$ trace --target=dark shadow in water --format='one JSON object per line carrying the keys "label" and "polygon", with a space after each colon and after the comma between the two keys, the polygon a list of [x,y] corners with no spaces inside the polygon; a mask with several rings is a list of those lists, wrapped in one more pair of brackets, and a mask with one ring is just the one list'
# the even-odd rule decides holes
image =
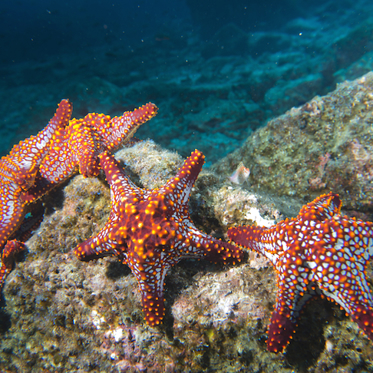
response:
{"label": "dark shadow in water", "polygon": [[314,365],[325,348],[324,328],[333,319],[336,306],[326,299],[316,298],[305,305],[298,322],[298,326],[292,340],[286,349],[286,359],[289,364],[299,372],[304,372],[308,371],[308,368]]}

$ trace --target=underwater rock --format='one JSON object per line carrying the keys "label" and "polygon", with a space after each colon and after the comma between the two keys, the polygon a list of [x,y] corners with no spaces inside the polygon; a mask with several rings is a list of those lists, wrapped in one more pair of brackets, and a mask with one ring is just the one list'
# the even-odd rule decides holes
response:
{"label": "underwater rock", "polygon": [[351,210],[351,214],[366,213],[365,218],[372,219],[373,195],[373,135],[372,131],[373,111],[373,73],[368,73],[359,79],[339,84],[336,90],[323,97],[317,97],[300,107],[291,109],[283,115],[268,122],[266,126],[256,131],[240,148],[217,163],[212,167],[214,171],[228,176],[242,162],[252,171],[248,180],[253,190],[263,193],[268,192],[278,196],[293,196],[308,201],[324,193],[331,191],[338,193],[343,201],[343,209]]}
{"label": "underwater rock", "polygon": [[[169,271],[166,281],[166,313],[163,325],[153,329],[145,324],[141,308],[141,297],[136,280],[127,267],[112,258],[105,258],[86,263],[80,262],[70,251],[79,243],[98,232],[106,221],[110,210],[110,191],[103,177],[86,179],[77,175],[66,187],[50,195],[46,202],[49,213],[39,229],[27,243],[28,252],[9,276],[3,291],[4,299],[1,317],[0,370],[31,372],[49,371],[58,372],[74,371],[107,372],[176,372],[301,371],[314,372],[342,367],[347,370],[362,371],[368,366],[373,352],[373,346],[367,337],[360,335],[358,327],[335,306],[325,301],[317,300],[309,305],[300,319],[298,331],[286,354],[272,355],[266,349],[266,330],[276,297],[275,274],[262,257],[252,256],[240,266],[223,267],[204,261],[183,261]],[[191,194],[190,203],[191,217],[198,228],[218,237],[226,237],[227,227],[237,224],[255,224],[269,226],[282,219],[283,206],[290,205],[289,209],[296,211],[300,207],[288,198],[282,200],[266,196],[259,196],[219,175],[205,169],[201,173]],[[177,153],[164,150],[151,141],[142,141],[115,154],[126,166],[126,171],[134,182],[143,187],[152,188],[162,184],[176,173],[183,160]]]}

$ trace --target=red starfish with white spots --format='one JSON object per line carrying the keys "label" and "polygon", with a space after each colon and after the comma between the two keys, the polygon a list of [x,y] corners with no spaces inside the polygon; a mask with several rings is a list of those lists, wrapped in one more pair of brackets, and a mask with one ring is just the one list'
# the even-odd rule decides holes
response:
{"label": "red starfish with white spots", "polygon": [[142,297],[142,301],[146,322],[150,325],[159,325],[164,316],[164,279],[169,268],[185,258],[204,258],[214,262],[235,263],[242,259],[243,253],[240,249],[230,243],[223,242],[197,229],[189,217],[188,201],[191,190],[204,162],[204,157],[202,153],[196,150],[185,162],[175,177],[171,179],[161,188],[152,190],[141,189],[132,183],[117,161],[110,155],[104,152],[101,156],[101,164],[112,192],[112,208],[108,221],[97,236],[91,238],[79,245],[74,251],[78,258],[85,261],[109,255],[118,256],[121,261],[129,266],[138,281]]}
{"label": "red starfish with white spots", "polygon": [[34,187],[29,190],[31,198],[35,195],[42,195],[72,176],[79,170],[84,177],[97,176],[99,172],[99,154],[105,151],[114,151],[129,141],[140,126],[142,124],[149,120],[157,114],[158,109],[156,105],[148,103],[132,111],[124,112],[122,116],[112,118],[108,115],[91,113],[81,119],[72,119],[63,131],[60,131],[54,138],[50,150],[44,159],[40,166],[40,172],[35,181]]}
{"label": "red starfish with white spots", "polygon": [[276,303],[268,333],[268,349],[273,352],[280,352],[286,347],[295,331],[296,323],[300,311],[306,301],[318,294],[323,295],[339,304],[365,332],[369,338],[373,340],[373,298],[367,282],[366,273],[367,262],[373,254],[373,223],[349,218],[340,214],[341,202],[337,194],[330,193],[319,197],[302,208],[298,216],[294,219],[283,221],[268,229],[252,226],[236,227],[228,229],[228,236],[236,243],[265,255],[272,263],[276,273],[278,290]]}
{"label": "red starfish with white spots", "polygon": [[63,131],[71,116],[72,108],[68,100],[62,100],[54,116],[46,127],[36,135],[25,140],[14,146],[9,155],[1,158],[0,163],[0,248],[1,252],[0,269],[0,288],[1,288],[7,275],[11,271],[13,264],[13,257],[16,252],[22,251],[25,248],[23,243],[15,240],[6,242],[17,230],[21,224],[26,213],[26,205],[34,201],[38,197],[28,193],[30,189],[34,184],[40,165],[50,149],[53,137],[61,131]]}
{"label": "red starfish with white spots", "polygon": [[[140,125],[156,115],[158,109],[154,104],[149,103],[131,112],[125,112],[122,116],[112,118],[103,114],[89,114],[83,119],[70,119],[73,105],[67,100],[62,100],[54,116],[50,121],[47,127],[37,135],[23,141],[14,147],[8,156],[0,159],[0,249],[3,249],[0,259],[0,290],[13,265],[13,256],[25,248],[24,243],[14,239],[5,243],[8,239],[17,238],[18,231],[27,212],[27,206],[73,175],[79,170],[85,176],[97,176],[99,171],[98,162],[98,156],[102,151],[114,151],[121,145],[129,141]],[[22,240],[28,238],[32,229],[41,222],[42,215],[38,213],[23,225],[21,234]]]}

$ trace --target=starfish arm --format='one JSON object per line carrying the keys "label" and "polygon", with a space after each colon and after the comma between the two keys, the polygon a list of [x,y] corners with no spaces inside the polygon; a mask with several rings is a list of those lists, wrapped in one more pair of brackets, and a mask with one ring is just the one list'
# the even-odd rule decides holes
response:
{"label": "starfish arm", "polygon": [[73,107],[71,102],[67,99],[63,99],[58,105],[58,107],[55,114],[49,122],[49,124],[54,132],[56,130],[65,128],[68,124],[69,121],[71,117]]}
{"label": "starfish arm", "polygon": [[0,186],[0,249],[4,245],[6,241],[12,233],[14,233],[19,226],[25,214],[24,208],[25,204],[19,199],[20,191],[15,183],[4,184]]}
{"label": "starfish arm", "polygon": [[116,207],[119,205],[119,201],[124,201],[124,200],[129,202],[134,199],[137,200],[144,197],[144,192],[133,183],[113,155],[107,152],[104,152],[99,155],[100,161],[101,166],[105,173],[107,181],[111,187],[112,197],[112,206]]}
{"label": "starfish arm", "polygon": [[329,219],[334,216],[339,214],[341,209],[342,203],[337,194],[330,192],[330,193],[322,195],[311,202],[303,206],[299,213],[298,218],[313,224],[313,225],[318,221],[322,221],[326,219]]}
{"label": "starfish arm", "polygon": [[296,323],[289,318],[289,313],[281,309],[277,310],[277,308],[272,314],[271,321],[270,325],[268,329],[268,334],[267,347],[269,351],[275,353],[282,352],[289,343],[295,331],[296,327]]}
{"label": "starfish arm", "polygon": [[142,290],[142,285],[145,285],[142,280],[140,281],[138,280],[142,297],[142,305],[144,314],[144,318],[147,324],[151,326],[159,325],[162,321],[164,317],[165,313],[164,300],[163,292],[159,294],[157,292]]}
{"label": "starfish arm", "polygon": [[275,268],[277,280],[277,286],[278,290],[275,309],[272,314],[271,323],[268,330],[268,338],[267,342],[268,350],[276,353],[284,350],[284,349],[290,341],[296,328],[296,322],[300,310],[303,305],[311,296],[307,291],[308,275],[309,269],[303,265],[302,257],[298,253],[299,249],[298,242],[294,239],[295,235],[293,222],[287,220],[273,227],[267,229],[260,227],[250,226],[229,228],[228,233],[228,237],[238,244],[261,253],[271,260]]}
{"label": "starfish arm", "polygon": [[30,203],[44,195],[61,183],[66,180],[77,172],[76,161],[75,163],[73,157],[69,156],[67,143],[65,141],[60,147],[51,149],[51,150],[43,160],[39,168],[39,171],[34,180],[33,186],[28,189],[22,196],[22,200],[27,203]]}
{"label": "starfish arm", "polygon": [[366,279],[364,272],[359,278],[349,282],[344,282],[337,287],[337,285],[327,284],[319,284],[322,293],[329,299],[337,303],[340,307],[344,309],[365,333],[373,341],[373,302]]}
{"label": "starfish arm", "polygon": [[174,205],[173,208],[178,210],[185,209],[185,206],[187,206],[190,193],[195,182],[201,170],[204,163],[204,155],[200,151],[196,150],[185,160],[183,166],[179,170],[175,177],[171,178],[164,186],[159,189],[159,194],[164,194],[168,203],[169,204]]}
{"label": "starfish arm", "polygon": [[58,105],[58,107],[55,114],[51,120],[49,121],[50,131],[54,132],[58,130],[64,129],[68,124],[69,121],[71,117],[73,106],[72,108],[72,103],[67,99],[63,99]]}
{"label": "starfish arm", "polygon": [[353,314],[351,315],[353,320],[357,323],[359,327],[363,330],[370,340],[373,340],[373,310],[372,306],[360,305],[355,309],[355,310]]}
{"label": "starfish arm", "polygon": [[41,197],[56,186],[56,184],[50,182],[46,179],[40,176],[40,174],[37,174],[36,178],[35,178],[33,186],[23,193],[20,198],[25,204],[29,204],[33,202]]}
{"label": "starfish arm", "polygon": [[0,163],[0,182],[3,184],[14,184],[17,190],[22,191],[27,191],[33,183],[35,179],[38,169],[38,162],[26,161],[22,158],[13,158],[6,156],[1,158]]}
{"label": "starfish arm", "polygon": [[[18,159],[28,162],[34,163],[37,159],[41,160],[42,156],[49,150],[48,146],[51,142],[56,131],[64,128],[68,124],[72,111],[72,104],[68,100],[64,99],[59,104],[56,112],[46,127],[35,136],[32,136],[16,145],[13,148],[9,154],[8,158]],[[29,150],[33,149],[33,151]]]}
{"label": "starfish arm", "polygon": [[112,215],[111,217],[105,225],[100,231],[97,235],[90,238],[80,244],[74,249],[74,253],[78,258],[79,260],[86,261],[112,255],[121,257],[123,252],[126,250],[126,246],[125,242],[121,238],[121,237],[113,233],[118,224],[113,219]]}
{"label": "starfish arm", "polygon": [[16,182],[21,189],[26,190],[31,187],[37,174],[38,168],[44,157],[49,150],[53,137],[58,130],[66,125],[70,117],[72,108],[68,100],[62,100],[54,116],[46,127],[36,135],[25,140],[14,146],[8,156],[2,158],[0,164],[0,178],[2,182],[12,181]]}
{"label": "starfish arm", "polygon": [[238,227],[233,227],[229,228],[227,233],[229,238],[233,241],[242,246],[246,248],[254,250],[263,253],[260,245],[261,237],[265,234],[266,230],[265,228],[254,226],[242,226]]}
{"label": "starfish arm", "polygon": [[299,313],[303,306],[315,293],[314,289],[310,286],[309,281],[310,271],[307,267],[302,265],[302,259],[297,254],[294,246],[291,246],[276,264],[275,269],[277,276],[277,289],[278,289],[275,309],[272,315],[271,322],[268,332],[268,339],[267,344],[269,351],[278,353],[283,350],[292,338],[293,333],[295,333],[296,324]]}
{"label": "starfish arm", "polygon": [[351,316],[366,333],[373,340],[373,298],[367,281],[366,270],[367,264],[373,253],[373,223],[349,219],[345,217],[336,216],[326,223],[316,225],[311,238],[315,241],[314,248],[309,259],[309,265],[313,267],[314,277],[323,293],[329,299],[336,302],[340,306]]}
{"label": "starfish arm", "polygon": [[186,230],[179,229],[176,231],[180,255],[181,258],[199,258],[203,257],[208,260],[215,263],[223,261],[224,264],[235,264],[243,259],[244,252],[241,249],[230,242],[224,242],[200,231],[189,222],[188,223],[188,229]]}
{"label": "starfish arm", "polygon": [[87,149],[83,151],[82,151],[79,157],[79,168],[80,174],[81,174],[85,177],[99,176],[98,175],[100,170],[98,161],[97,152],[92,149]]}
{"label": "starfish arm", "polygon": [[12,240],[7,242],[3,249],[1,256],[0,265],[0,291],[5,283],[6,278],[13,268],[14,262],[14,256],[18,253],[22,251],[26,248],[23,242],[20,242],[16,240]]}
{"label": "starfish arm", "polygon": [[[271,320],[268,330],[268,335],[267,346],[269,351],[275,353],[282,352],[290,342],[296,330],[297,324],[297,320],[299,316],[299,312],[303,305],[309,301],[317,293],[313,290],[310,292],[306,290],[300,293],[298,292],[295,294],[291,292],[282,290],[278,290],[275,309],[272,313]],[[292,308],[287,307],[288,304],[293,304]]]}
{"label": "starfish arm", "polygon": [[112,151],[117,149],[122,144],[130,140],[136,131],[141,125],[155,116],[158,110],[157,106],[151,103],[148,103],[131,112],[126,112],[121,116],[112,118],[109,122],[105,121],[96,122],[95,125],[100,134],[105,146],[107,150]]}
{"label": "starfish arm", "polygon": [[62,100],[57,109],[55,114],[46,127],[35,136],[32,136],[16,145],[12,149],[8,157],[18,161],[26,170],[35,164],[39,164],[44,156],[49,151],[49,146],[56,131],[65,127],[67,124],[70,118],[72,110],[72,104],[67,100]]}
{"label": "starfish arm", "polygon": [[334,282],[327,283],[320,281],[318,283],[323,294],[330,300],[336,302],[339,306],[345,310],[366,334],[373,341],[373,302],[364,271],[358,275],[352,278],[349,276],[344,278],[337,284],[334,280]]}
{"label": "starfish arm", "polygon": [[146,323],[152,326],[160,324],[165,314],[164,303],[164,283],[167,272],[170,267],[178,261],[172,260],[164,251],[154,250],[152,255],[140,255],[147,251],[143,249],[139,250],[134,242],[130,242],[128,253],[126,253],[123,262],[129,266],[132,272],[137,279],[142,297],[142,303]]}
{"label": "starfish arm", "polygon": [[234,265],[243,260],[244,253],[239,247],[234,245],[231,241],[227,242],[222,241],[211,236],[209,240],[208,238],[205,242],[202,241],[203,247],[204,245],[206,251],[205,256],[207,260],[217,263],[218,262],[223,261],[224,264],[232,264]]}
{"label": "starfish arm", "polygon": [[235,243],[248,249],[254,250],[270,259],[274,264],[277,258],[277,253],[283,249],[282,243],[286,238],[284,234],[282,234],[281,247],[274,241],[274,237],[276,237],[281,234],[275,231],[280,231],[280,227],[278,225],[269,229],[262,227],[255,226],[251,226],[233,227],[228,229],[228,237]]}
{"label": "starfish arm", "polygon": [[276,303],[268,333],[268,341],[267,343],[269,351],[278,353],[283,350],[291,339],[296,327],[296,322],[300,310],[305,302],[312,296],[307,289],[309,281],[310,271],[305,262],[306,257],[300,254],[299,241],[295,239],[297,232],[294,224],[294,220],[287,220],[267,229],[253,226],[229,228],[228,233],[229,238],[240,245],[256,251],[264,255],[273,262],[276,272],[278,293]]}

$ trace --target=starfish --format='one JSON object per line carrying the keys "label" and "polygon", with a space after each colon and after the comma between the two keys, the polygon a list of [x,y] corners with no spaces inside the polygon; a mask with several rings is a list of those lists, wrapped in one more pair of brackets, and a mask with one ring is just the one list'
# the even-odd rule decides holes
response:
{"label": "starfish", "polygon": [[228,230],[229,238],[240,245],[254,250],[266,256],[273,264],[277,278],[277,298],[268,333],[267,344],[269,351],[276,352],[283,351],[294,333],[299,312],[307,300],[318,294],[337,303],[358,324],[371,340],[373,340],[373,298],[367,282],[366,273],[367,262],[373,254],[373,223],[340,215],[341,203],[338,195],[330,192],[317,198],[303,207],[296,218],[287,219],[268,229],[253,226],[235,227]]}
{"label": "starfish", "polygon": [[[98,154],[104,150],[113,151],[130,139],[140,125],[154,116],[158,108],[153,104],[149,103],[131,112],[125,112],[122,116],[112,118],[103,114],[89,114],[82,119],[70,119],[73,105],[67,100],[62,100],[54,116],[49,123],[47,127],[36,136],[32,136],[14,147],[8,156],[4,157],[0,160],[0,186],[1,190],[0,207],[0,246],[2,250],[0,258],[0,290],[6,277],[13,267],[14,255],[25,249],[24,243],[16,239],[23,220],[28,211],[27,207],[52,189],[75,174],[78,169],[85,177],[98,175]],[[22,227],[22,240],[30,238],[30,233],[41,221],[39,214],[28,219],[33,223],[26,222]],[[14,240],[6,242],[10,237]]]}
{"label": "starfish", "polygon": [[74,252],[79,259],[86,261],[110,255],[117,256],[123,263],[128,265],[137,279],[142,296],[142,303],[146,322],[152,326],[160,324],[164,316],[164,280],[168,269],[184,258],[205,258],[213,262],[236,263],[242,259],[243,251],[230,243],[223,242],[197,229],[194,225],[189,215],[188,202],[190,193],[204,162],[204,155],[196,149],[179,170],[176,176],[172,178],[161,188],[152,190],[141,189],[134,185],[116,160],[108,152],[100,155],[101,166],[111,187],[111,200],[112,206],[109,219],[98,235],[89,239],[78,246]]}
{"label": "starfish", "polygon": [[35,181],[33,187],[29,189],[29,198],[31,199],[44,194],[56,186],[60,184],[72,176],[79,170],[81,174],[85,177],[97,176],[99,172],[99,162],[98,155],[105,151],[114,151],[129,141],[140,126],[142,124],[149,120],[156,115],[158,109],[156,105],[149,103],[133,111],[124,112],[122,116],[112,118],[108,115],[91,113],[81,119],[72,119],[63,131],[61,131],[53,138],[53,142],[50,150],[44,159],[40,166],[38,176]]}
{"label": "starfish", "polygon": [[[0,289],[7,275],[12,268],[14,254],[24,249],[24,244],[17,240],[7,241],[17,230],[20,226],[26,213],[26,205],[34,201],[36,197],[28,195],[28,191],[34,184],[41,163],[50,149],[53,137],[61,131],[63,131],[70,118],[72,110],[72,106],[68,100],[62,100],[59,105],[57,111],[46,127],[35,136],[33,136],[15,145],[7,156],[1,158],[0,163],[0,248],[1,252],[0,263]],[[33,224],[29,229],[33,229]]]}

